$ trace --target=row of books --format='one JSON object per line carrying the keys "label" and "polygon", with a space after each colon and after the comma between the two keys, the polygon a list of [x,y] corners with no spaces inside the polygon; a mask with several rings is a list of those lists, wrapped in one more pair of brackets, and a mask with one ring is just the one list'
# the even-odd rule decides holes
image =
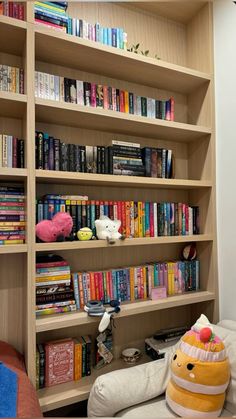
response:
{"label": "row of books", "polygon": [[83,308],[86,303],[91,300],[101,300],[106,304],[115,299],[122,301],[133,301],[143,299],[151,298],[151,289],[156,286],[162,286],[166,288],[167,294],[169,296],[183,293],[184,292],[199,290],[199,269],[200,265],[198,260],[193,261],[159,262],[138,266],[100,271],[90,272],[82,272],[72,273],[72,279],[77,309]]}
{"label": "row of books", "polygon": [[123,28],[116,27],[114,28],[101,26],[98,22],[94,24],[89,23],[85,19],[71,18],[66,12],[67,4],[56,4],[53,2],[44,2],[36,1],[34,7],[35,19],[35,23],[38,24],[44,25],[48,28],[54,29],[85,39],[97,42],[117,48],[123,49],[127,49],[127,34]]}
{"label": "row of books", "polygon": [[132,145],[133,143],[119,141],[113,140],[111,146],[83,146],[75,144],[69,144],[46,133],[36,131],[35,135],[36,149],[36,169],[65,171],[91,173],[122,175],[129,175],[166,178],[172,177],[172,150],[168,150],[160,148],[153,148],[147,147],[141,148],[139,143]]}
{"label": "row of books", "polygon": [[8,16],[14,18],[21,20],[25,20],[25,4],[22,2],[17,2],[5,0],[0,2],[0,15]]}
{"label": "row of books", "polygon": [[77,231],[83,227],[89,227],[95,232],[95,220],[104,215],[112,219],[117,219],[121,221],[121,226],[119,231],[127,238],[155,237],[162,236],[170,236],[199,234],[200,230],[199,225],[199,206],[190,206],[185,203],[181,203],[163,202],[159,203],[155,202],[131,201],[112,201],[64,199],[59,195],[51,194],[36,200],[36,220],[38,222],[44,219],[52,219],[53,215],[60,211],[65,212],[69,212],[73,220],[73,228],[72,232],[75,240]]}
{"label": "row of books", "polygon": [[0,186],[0,245],[21,244],[25,243],[25,200],[24,189],[20,187],[16,187]]}
{"label": "row of books", "polygon": [[167,100],[160,100],[152,98],[140,96],[128,91],[109,86],[67,78],[37,71],[35,73],[35,96],[43,99],[47,99],[77,104],[90,107],[106,109],[150,118],[156,118],[170,121],[174,121],[174,97]]}
{"label": "row of books", "polygon": [[0,63],[0,91],[10,92],[15,93],[19,93],[23,94],[24,92],[24,71],[22,68],[14,67],[15,66],[1,65]]}
{"label": "row of books", "polygon": [[16,138],[15,136],[4,134],[0,134],[0,167],[17,168],[24,168],[24,140]]}
{"label": "row of books", "polygon": [[73,289],[71,287],[71,274],[70,267],[66,261],[60,256],[49,254],[50,255],[38,256],[36,260],[36,315],[39,315],[47,313],[47,311],[52,309],[57,312],[66,311],[71,311],[76,310],[76,308]]}
{"label": "row of books", "polygon": [[68,382],[75,380],[76,381],[91,374],[91,346],[92,342],[89,335],[85,335],[74,338],[62,339],[48,342],[44,344],[37,344],[36,349],[36,389],[47,387]]}

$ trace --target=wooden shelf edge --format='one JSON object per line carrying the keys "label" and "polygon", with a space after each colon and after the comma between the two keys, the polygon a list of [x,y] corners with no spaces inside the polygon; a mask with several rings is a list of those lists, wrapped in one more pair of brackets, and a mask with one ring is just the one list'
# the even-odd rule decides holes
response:
{"label": "wooden shelf edge", "polygon": [[8,180],[6,179],[12,180],[16,179],[17,180],[23,178],[23,179],[27,177],[27,169],[15,168],[2,168],[1,166],[0,171],[0,179]]}
{"label": "wooden shelf edge", "polygon": [[10,92],[0,91],[0,100],[5,100],[18,102],[27,104],[27,95],[25,94],[16,93]]}
{"label": "wooden shelf edge", "polygon": [[17,245],[0,245],[0,254],[6,254],[23,253],[27,253],[28,249],[28,248],[27,244],[19,244]]}
{"label": "wooden shelf edge", "polygon": [[[215,295],[213,292],[205,291],[200,291],[198,292],[191,292],[180,295],[177,295],[156,301],[152,300],[148,300],[122,304],[121,311],[117,316],[117,318],[125,317],[164,309],[192,304],[204,301],[215,300]],[[43,316],[36,319],[36,333],[59,329],[91,323],[99,323],[100,318],[88,316],[84,311],[78,311],[80,312],[67,313],[60,315]]]}
{"label": "wooden shelf edge", "polygon": [[35,172],[36,179],[41,182],[46,183],[53,183],[57,180],[64,184],[65,183],[98,184],[98,185],[103,184],[109,186],[124,186],[135,187],[154,188],[158,187],[163,188],[184,189],[207,188],[212,188],[212,182],[205,180],[197,180],[175,179],[166,179],[146,177],[128,176],[123,176],[106,174],[80,173],[73,172],[55,171],[41,170],[37,169]]}
{"label": "wooden shelf edge", "polygon": [[[72,49],[71,54],[77,47],[77,51],[83,50],[83,55],[87,50],[87,54],[96,54],[96,57],[100,57],[105,56],[107,61],[110,54],[110,60],[119,60],[121,66],[125,67],[127,65],[130,67],[138,66],[143,68],[143,75],[139,81],[146,85],[154,84],[154,86],[159,86],[158,78],[150,80],[144,77],[145,70],[152,69],[153,74],[158,71],[163,73],[165,72],[169,74],[169,83],[171,83],[170,79],[175,78],[176,91],[183,91],[183,86],[178,89],[178,82],[176,78],[185,78],[188,85],[185,92],[188,93],[195,87],[200,85],[200,84],[209,82],[212,78],[210,74],[186,67],[149,57],[147,57],[116,48],[112,47],[71,35],[56,32],[39,25],[35,25],[36,43],[36,56],[38,55],[40,60],[43,59],[45,51],[37,51],[37,37],[43,37],[48,38],[49,42],[60,42],[60,45],[64,43],[68,47],[63,49],[68,51],[71,46]],[[111,72],[110,76],[114,76],[114,67],[111,66]],[[124,78],[124,74],[120,74],[121,78]],[[128,79],[130,80],[131,76],[127,74]],[[104,71],[109,71],[109,69],[104,68]],[[132,75],[136,82],[136,76]],[[40,44],[45,46],[46,42]],[[59,57],[60,65],[61,63],[61,57]]]}
{"label": "wooden shelf edge", "polygon": [[168,236],[162,237],[140,238],[136,238],[121,240],[117,240],[115,244],[111,245],[104,240],[77,241],[69,242],[63,242],[41,243],[36,243],[35,247],[37,252],[48,251],[73,250],[91,249],[104,248],[108,248],[120,246],[131,246],[154,245],[173,244],[177,243],[211,241],[213,240],[213,234],[200,234],[199,235],[183,236]]}
{"label": "wooden shelf edge", "polygon": [[[154,119],[136,115],[129,114],[121,112],[90,107],[59,101],[44,99],[36,97],[35,99],[36,109],[36,118],[37,116],[37,106],[39,107],[54,108],[55,110],[68,111],[75,112],[82,115],[98,118],[105,118],[120,122],[129,122],[137,124],[141,124],[147,127],[152,127],[177,130],[180,132],[193,133],[204,135],[208,135],[212,132],[211,128],[207,127],[189,124],[173,121],[169,121],[158,119]],[[155,135],[158,136],[158,133]]]}
{"label": "wooden shelf edge", "polygon": [[8,16],[0,15],[0,24],[12,25],[11,26],[13,30],[14,26],[16,28],[20,28],[24,30],[28,29],[27,28],[27,22],[22,20],[13,18]]}

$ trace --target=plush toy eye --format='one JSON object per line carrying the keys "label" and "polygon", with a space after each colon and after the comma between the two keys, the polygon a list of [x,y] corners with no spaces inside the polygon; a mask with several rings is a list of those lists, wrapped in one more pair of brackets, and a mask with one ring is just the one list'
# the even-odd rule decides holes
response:
{"label": "plush toy eye", "polygon": [[190,370],[192,370],[194,367],[194,365],[190,363],[187,364],[187,369]]}
{"label": "plush toy eye", "polygon": [[177,356],[177,354],[175,354],[173,358],[173,360],[176,360]]}
{"label": "plush toy eye", "polygon": [[106,226],[106,228],[109,228],[109,226]]}

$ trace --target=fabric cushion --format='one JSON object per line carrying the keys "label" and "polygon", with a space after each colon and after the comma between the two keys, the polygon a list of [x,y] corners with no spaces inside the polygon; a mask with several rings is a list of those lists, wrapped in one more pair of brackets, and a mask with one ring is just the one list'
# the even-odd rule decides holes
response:
{"label": "fabric cushion", "polygon": [[17,417],[25,418],[26,417],[43,417],[40,409],[39,403],[36,392],[25,371],[25,368],[23,358],[12,346],[4,342],[0,341],[0,360],[8,367],[17,374],[18,378],[18,388],[17,411]]}

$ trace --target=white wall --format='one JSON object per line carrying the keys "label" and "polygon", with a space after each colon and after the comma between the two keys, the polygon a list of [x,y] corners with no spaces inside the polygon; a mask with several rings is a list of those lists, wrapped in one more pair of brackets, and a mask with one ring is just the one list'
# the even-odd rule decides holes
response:
{"label": "white wall", "polygon": [[236,6],[232,0],[214,0],[214,33],[215,77],[216,99],[216,127],[217,179],[217,208],[218,242],[219,277],[220,289],[220,317],[225,319],[228,318],[236,320]]}

